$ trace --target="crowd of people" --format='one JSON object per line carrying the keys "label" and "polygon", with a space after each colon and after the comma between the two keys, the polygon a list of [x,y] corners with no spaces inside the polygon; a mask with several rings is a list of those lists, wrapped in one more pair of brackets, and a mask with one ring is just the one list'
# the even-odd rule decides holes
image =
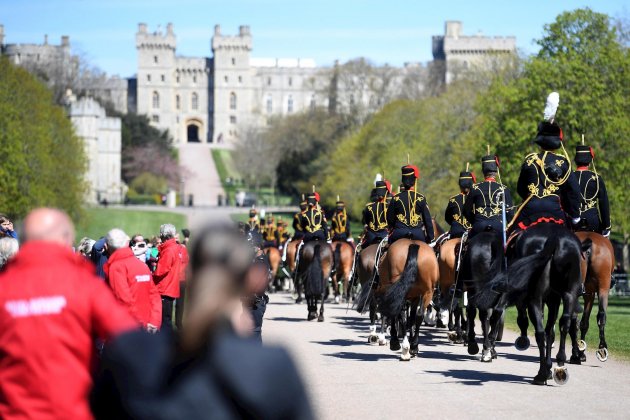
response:
{"label": "crowd of people", "polygon": [[159,235],[148,242],[140,233],[130,237],[122,229],[114,228],[98,239],[82,238],[74,249],[74,227],[67,215],[59,210],[42,208],[32,211],[24,220],[20,250],[12,222],[1,217],[0,265],[0,418],[141,418],[309,418],[313,416],[302,382],[291,359],[283,349],[261,346],[262,313],[261,299],[269,279],[269,268],[250,238],[231,225],[213,225],[196,232],[194,241],[190,243],[190,232],[185,229],[179,234],[175,226],[167,223],[160,226]]}

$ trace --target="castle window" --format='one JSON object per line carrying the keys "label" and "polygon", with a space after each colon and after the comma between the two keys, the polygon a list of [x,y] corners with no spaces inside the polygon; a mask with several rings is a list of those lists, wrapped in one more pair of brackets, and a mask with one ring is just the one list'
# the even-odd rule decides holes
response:
{"label": "castle window", "polygon": [[228,76],[224,76],[224,79],[225,83],[228,83],[229,80]]}
{"label": "castle window", "polygon": [[161,81],[164,82],[165,80],[165,75],[161,75]]}
{"label": "castle window", "polygon": [[152,115],[152,122],[159,123],[159,115]]}
{"label": "castle window", "polygon": [[158,56],[154,56],[153,59],[154,59],[154,63],[157,64],[158,64]]}
{"label": "castle window", "polygon": [[271,114],[273,110],[273,104],[272,97],[270,96],[267,97],[266,106],[266,110],[268,114]]}
{"label": "castle window", "polygon": [[315,96],[313,93],[310,100],[310,106],[311,110],[315,110],[316,106],[316,101]]}
{"label": "castle window", "polygon": [[231,59],[232,65],[236,65],[236,60],[234,57]]}
{"label": "castle window", "polygon": [[197,77],[195,76],[193,76],[193,83],[197,83]]}
{"label": "castle window", "polygon": [[178,95],[176,95],[176,109],[179,110],[181,106],[180,96]]}
{"label": "castle window", "polygon": [[191,106],[193,110],[197,110],[198,108],[198,95],[197,93],[193,93],[192,95]]}
{"label": "castle window", "polygon": [[150,82],[151,80],[151,76],[149,73],[147,76],[147,81]]}
{"label": "castle window", "polygon": [[240,85],[242,82],[242,76],[238,76],[238,81]]}
{"label": "castle window", "polygon": [[271,77],[268,77],[267,80],[267,85],[270,86],[272,82],[272,81]]}
{"label": "castle window", "polygon": [[288,97],[287,106],[287,111],[288,113],[292,113],[293,112],[294,104],[292,96],[291,95]]}
{"label": "castle window", "polygon": [[232,115],[231,117],[230,115],[230,123],[232,124],[236,124],[237,120],[236,121],[236,116]]}
{"label": "castle window", "polygon": [[179,83],[180,83],[180,78],[179,74],[176,78],[176,82]]}
{"label": "castle window", "polygon": [[236,110],[237,106],[237,98],[235,93],[233,92],[231,93],[230,94],[229,105],[231,110]]}
{"label": "castle window", "polygon": [[159,109],[160,105],[159,93],[154,91],[152,97],[152,107],[155,109]]}
{"label": "castle window", "polygon": [[291,86],[292,86],[292,77],[289,77],[288,81],[288,85]]}

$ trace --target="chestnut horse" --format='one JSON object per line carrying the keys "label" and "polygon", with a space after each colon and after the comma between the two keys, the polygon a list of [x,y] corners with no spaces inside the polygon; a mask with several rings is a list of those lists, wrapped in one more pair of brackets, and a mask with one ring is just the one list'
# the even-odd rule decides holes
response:
{"label": "chestnut horse", "polygon": [[463,343],[462,327],[465,322],[463,309],[459,304],[458,300],[454,298],[454,289],[456,281],[457,256],[455,251],[461,243],[461,238],[454,238],[448,240],[441,245],[439,250],[438,261],[440,277],[439,281],[440,295],[440,310],[448,309],[449,315],[449,330],[455,331],[448,336],[450,340],[456,343]]}
{"label": "chestnut horse", "polygon": [[[613,247],[609,239],[596,232],[576,232],[577,236],[583,244],[590,240],[591,244],[590,252],[587,252],[586,269],[581,270],[585,285],[584,310],[580,325],[580,339],[584,341],[589,328],[589,320],[594,303],[596,293],[598,296],[599,306],[597,316],[597,324],[599,328],[599,344],[597,352],[598,359],[605,361],[608,356],[607,344],[605,338],[606,313],[612,273],[615,266],[615,259]],[[585,346],[583,350],[579,350],[577,355],[573,354],[570,359],[571,363],[579,364],[579,362],[586,361]]]}
{"label": "chestnut horse", "polygon": [[275,247],[267,247],[262,250],[267,257],[270,266],[272,283],[275,287],[276,278],[282,257],[280,251]]}
{"label": "chestnut horse", "polygon": [[[424,242],[405,239],[399,239],[390,246],[378,269],[380,279],[380,283],[376,293],[377,299],[380,299],[379,308],[382,314],[390,319],[391,325],[391,333],[390,350],[395,351],[401,349],[397,328],[398,321],[404,330],[401,360],[407,360],[418,354],[418,342],[419,330],[427,309],[432,301],[433,293],[438,281],[439,275],[438,263],[433,249]],[[410,316],[406,322],[406,302],[409,302]],[[411,335],[410,342],[407,335]]]}
{"label": "chestnut horse", "polygon": [[374,289],[378,283],[378,279],[375,278],[376,274],[375,269],[376,260],[376,255],[379,245],[375,244],[362,249],[359,255],[359,260],[355,270],[358,274],[358,279],[361,286],[361,291],[357,300],[357,311],[362,314],[369,307],[370,327],[370,334],[367,341],[371,344],[376,344],[378,341],[380,345],[385,345],[384,328],[384,324],[381,325],[381,331],[380,335],[376,335],[377,306],[374,294]]}
{"label": "chestnut horse", "polygon": [[335,273],[333,281],[333,286],[335,298],[335,302],[338,303],[341,296],[340,287],[346,300],[350,300],[349,279],[354,258],[354,251],[352,246],[348,242],[342,241],[336,241],[331,244],[334,250]]}
{"label": "chestnut horse", "polygon": [[296,264],[297,251],[301,242],[301,239],[291,239],[285,246],[285,253],[286,257],[285,259],[285,263],[289,270],[295,281],[293,286],[297,295],[296,303],[300,303],[302,300],[301,293],[302,291],[301,286],[300,279],[295,276]]}
{"label": "chestnut horse", "polygon": [[[324,322],[324,297],[333,266],[333,255],[331,247],[327,243],[318,241],[312,241],[304,244],[302,248],[297,271],[297,278],[303,285],[308,308],[308,321],[312,320],[316,318],[320,322]],[[321,305],[319,315],[317,315],[317,305],[319,300],[321,300]]]}

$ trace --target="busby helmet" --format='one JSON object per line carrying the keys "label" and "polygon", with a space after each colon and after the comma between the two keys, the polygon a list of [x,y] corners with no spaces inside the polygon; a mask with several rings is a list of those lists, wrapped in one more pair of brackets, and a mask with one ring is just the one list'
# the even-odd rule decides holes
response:
{"label": "busby helmet", "polygon": [[251,208],[253,209],[250,209],[249,213],[249,217],[251,218],[255,218],[258,214],[257,210],[255,208]]}
{"label": "busby helmet", "polygon": [[562,130],[555,120],[555,118],[559,103],[559,95],[557,92],[553,92],[548,95],[544,112],[544,119],[538,126],[537,135],[534,141],[538,145],[545,150],[555,150],[560,148],[563,138],[563,134]]}
{"label": "busby helmet", "polygon": [[373,187],[370,193],[370,202],[373,202],[377,200],[378,198],[378,189],[375,187],[374,189]]}
{"label": "busby helmet", "polygon": [[319,194],[316,192],[312,192],[311,194],[310,192],[307,198],[308,205],[315,206],[319,202],[320,198]]}
{"label": "busby helmet", "polygon": [[340,211],[341,210],[345,209],[345,202],[341,200],[340,200],[339,196],[337,196],[336,207],[336,209]]}
{"label": "busby helmet", "polygon": [[401,168],[401,176],[402,174],[401,180],[404,185],[408,188],[414,186],[415,182],[419,177],[419,170],[417,166],[408,164]]}
{"label": "busby helmet", "polygon": [[482,171],[484,175],[485,175],[491,172],[498,172],[498,170],[500,166],[500,164],[498,156],[494,155],[489,155],[482,157],[481,161],[482,165]]}
{"label": "busby helmet", "polygon": [[379,199],[385,197],[388,191],[387,182],[385,181],[377,181],[376,184],[375,191],[376,199]]}
{"label": "busby helmet", "polygon": [[473,172],[465,171],[461,171],[459,177],[459,185],[461,189],[471,189],[474,183],[476,183],[476,178]]}
{"label": "busby helmet", "polygon": [[300,203],[299,204],[300,209],[303,211],[307,209],[308,205],[307,199],[305,194],[302,194]]}
{"label": "busby helmet", "polygon": [[584,166],[589,165],[593,161],[594,157],[594,152],[592,147],[584,145],[577,145],[576,148],[575,161],[577,165]]}

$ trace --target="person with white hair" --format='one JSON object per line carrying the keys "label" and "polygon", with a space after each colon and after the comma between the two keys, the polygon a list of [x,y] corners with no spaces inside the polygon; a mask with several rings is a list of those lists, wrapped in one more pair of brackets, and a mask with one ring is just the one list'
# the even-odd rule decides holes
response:
{"label": "person with white hair", "polygon": [[18,240],[12,237],[5,237],[0,239],[0,269],[4,268],[7,262],[18,252],[19,246]]}
{"label": "person with white hair", "polygon": [[105,237],[108,260],[104,267],[106,279],[117,299],[127,307],[131,315],[149,332],[157,332],[160,328],[162,316],[160,295],[154,283],[148,266],[137,259],[129,245],[129,238],[123,230],[115,228],[109,231]]}
{"label": "person with white hair", "polygon": [[178,243],[176,238],[177,234],[177,230],[175,226],[171,224],[164,224],[160,226],[160,236],[162,243],[158,248],[159,254],[157,265],[153,275],[153,279],[161,296],[162,306],[162,329],[172,329],[173,321],[173,306],[175,299],[180,298],[180,282],[181,268],[183,257],[182,252],[182,248]]}

